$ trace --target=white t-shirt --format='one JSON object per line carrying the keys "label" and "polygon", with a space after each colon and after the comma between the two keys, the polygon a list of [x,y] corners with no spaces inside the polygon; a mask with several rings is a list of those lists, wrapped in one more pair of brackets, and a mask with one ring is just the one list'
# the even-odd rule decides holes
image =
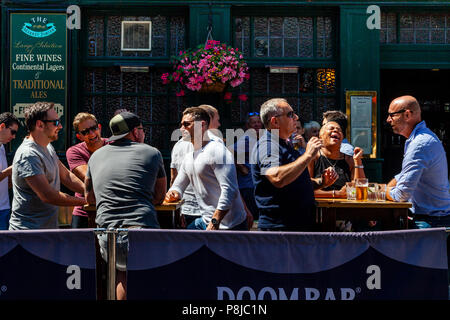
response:
{"label": "white t-shirt", "polygon": [[246,218],[246,214],[242,200],[239,192],[236,173],[233,157],[231,153],[222,142],[212,140],[202,148],[193,152],[188,153],[184,158],[178,174],[170,190],[174,190],[182,194],[188,185],[191,184],[199,204],[200,209],[204,223],[208,225],[216,209],[223,210],[229,210],[221,222],[220,229],[230,229],[242,223]]}
{"label": "white t-shirt", "polygon": [[[171,159],[170,168],[176,169],[179,174],[181,165],[183,160],[186,155],[194,150],[193,145],[190,141],[180,138],[174,146],[171,153]],[[196,199],[194,191],[190,183],[186,188],[183,197],[184,202],[181,207],[181,214],[197,216],[201,216],[201,212],[200,212],[197,199]]]}
{"label": "white t-shirt", "polygon": [[[8,182],[9,178],[7,177],[0,181],[0,210],[3,210],[10,209],[10,205],[8,189]],[[4,145],[0,145],[0,171],[2,171],[8,167]]]}

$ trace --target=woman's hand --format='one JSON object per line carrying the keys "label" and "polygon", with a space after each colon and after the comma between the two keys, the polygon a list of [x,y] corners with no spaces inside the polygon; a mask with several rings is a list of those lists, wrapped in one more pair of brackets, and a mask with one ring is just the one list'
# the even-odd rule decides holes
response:
{"label": "woman's hand", "polygon": [[356,165],[360,165],[362,163],[361,161],[363,154],[363,149],[359,147],[355,147],[354,150],[353,158],[354,162]]}
{"label": "woman's hand", "polygon": [[322,173],[322,184],[321,188],[325,188],[334,184],[334,182],[338,179],[338,175],[334,169],[334,168],[330,166]]}

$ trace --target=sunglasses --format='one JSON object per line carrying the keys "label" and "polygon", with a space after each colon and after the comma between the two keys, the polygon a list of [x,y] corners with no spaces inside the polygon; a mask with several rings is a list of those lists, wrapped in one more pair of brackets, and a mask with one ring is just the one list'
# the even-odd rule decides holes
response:
{"label": "sunglasses", "polygon": [[389,113],[388,111],[388,119],[389,117],[391,118],[394,116],[392,115],[403,113],[408,110],[406,109],[401,109],[401,110],[394,112]]}
{"label": "sunglasses", "polygon": [[98,130],[98,124],[97,124],[93,126],[80,131],[79,132],[80,134],[85,135],[89,134],[92,131],[96,132],[94,131]]}
{"label": "sunglasses", "polygon": [[47,123],[52,123],[57,127],[60,123],[61,125],[61,120],[59,119],[56,119],[52,120],[42,120],[42,122]]}
{"label": "sunglasses", "polygon": [[16,130],[9,128],[11,133],[11,135],[16,135],[17,134],[17,130]]}
{"label": "sunglasses", "polygon": [[249,111],[248,116],[258,116],[261,114],[258,112],[250,112]]}
{"label": "sunglasses", "polygon": [[289,112],[285,114],[281,114],[274,116],[277,117],[285,115],[289,118],[293,119],[295,116],[295,112],[293,111],[289,111]]}
{"label": "sunglasses", "polygon": [[182,122],[181,123],[181,127],[186,127],[191,126],[189,125],[195,121],[184,121]]}

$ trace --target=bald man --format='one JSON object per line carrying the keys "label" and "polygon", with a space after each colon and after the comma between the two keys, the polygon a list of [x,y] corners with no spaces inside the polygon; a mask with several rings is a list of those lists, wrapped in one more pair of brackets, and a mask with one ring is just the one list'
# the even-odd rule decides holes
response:
{"label": "bald man", "polygon": [[418,102],[413,96],[402,96],[393,100],[389,106],[387,122],[391,125],[393,132],[407,138],[405,143],[402,169],[388,185],[387,195],[388,199],[396,201],[410,201],[413,205],[411,209],[415,224],[412,228],[445,227],[450,227],[450,201],[447,160],[443,145],[436,135],[429,129],[421,118],[421,110]]}

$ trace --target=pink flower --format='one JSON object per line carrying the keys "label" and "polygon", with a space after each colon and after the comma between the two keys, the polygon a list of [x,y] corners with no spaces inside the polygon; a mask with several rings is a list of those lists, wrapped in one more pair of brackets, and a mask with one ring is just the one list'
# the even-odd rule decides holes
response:
{"label": "pink flower", "polygon": [[248,99],[247,95],[243,94],[239,94],[241,95],[238,95],[238,98],[239,100],[244,102],[248,100]]}
{"label": "pink flower", "polygon": [[176,96],[179,97],[186,95],[185,94],[184,90],[181,89],[179,92],[176,92]]}
{"label": "pink flower", "polygon": [[168,78],[169,77],[169,73],[164,73],[161,77],[163,85],[164,84],[168,84],[170,82]]}
{"label": "pink flower", "polygon": [[232,93],[230,92],[226,92],[224,95],[224,100],[231,100],[232,98]]}

